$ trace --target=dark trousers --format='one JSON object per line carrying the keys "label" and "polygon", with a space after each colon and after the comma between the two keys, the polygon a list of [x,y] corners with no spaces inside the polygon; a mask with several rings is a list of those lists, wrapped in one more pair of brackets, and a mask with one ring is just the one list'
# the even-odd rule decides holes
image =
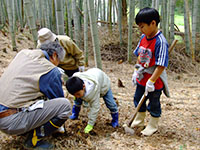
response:
{"label": "dark trousers", "polygon": [[65,74],[69,77],[71,77],[75,72],[79,72],[79,69],[78,68],[74,70],[65,70]]}
{"label": "dark trousers", "polygon": [[[151,116],[156,117],[160,117],[161,115],[161,110],[160,97],[163,89],[159,90],[155,90],[154,92],[149,92],[147,96],[140,109],[139,108],[139,112],[145,112],[147,110],[150,112]],[[138,104],[145,91],[145,87],[138,84],[137,85],[134,97],[134,104],[136,108]],[[149,102],[147,106],[146,102],[147,104],[147,99],[149,99]]]}

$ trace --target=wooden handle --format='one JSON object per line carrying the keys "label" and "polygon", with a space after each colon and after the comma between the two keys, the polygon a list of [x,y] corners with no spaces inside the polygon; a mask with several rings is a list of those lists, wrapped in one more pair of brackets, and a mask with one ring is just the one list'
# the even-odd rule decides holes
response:
{"label": "wooden handle", "polygon": [[172,50],[173,50],[175,46],[178,41],[177,39],[174,39],[171,45],[170,46],[168,52],[169,50],[169,54],[170,54]]}
{"label": "wooden handle", "polygon": [[139,102],[139,104],[138,104],[134,113],[130,120],[129,119],[128,126],[130,127],[138,112],[141,107],[141,106],[143,103],[146,97],[147,96],[143,95]]}

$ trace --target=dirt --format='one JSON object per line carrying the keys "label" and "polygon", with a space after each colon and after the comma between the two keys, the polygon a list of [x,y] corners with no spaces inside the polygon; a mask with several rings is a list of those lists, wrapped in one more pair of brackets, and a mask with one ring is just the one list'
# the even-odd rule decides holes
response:
{"label": "dirt", "polygon": [[[136,88],[132,86],[131,79],[133,71],[133,64],[129,64],[121,58],[114,60],[103,59],[103,69],[109,76],[111,80],[113,94],[117,101],[119,108],[119,121],[120,127],[115,129],[110,126],[111,118],[109,110],[106,107],[102,99],[101,100],[101,108],[93,132],[89,135],[84,134],[83,131],[87,123],[87,115],[88,107],[82,107],[79,119],[74,121],[69,120],[65,121],[66,133],[62,135],[54,135],[47,138],[47,140],[52,142],[56,145],[56,149],[70,149],[74,150],[79,149],[84,150],[88,149],[89,150],[200,150],[200,103],[200,82],[199,75],[200,77],[199,64],[186,64],[184,61],[180,64],[184,64],[190,68],[178,69],[182,66],[176,66],[179,71],[174,70],[169,67],[167,70],[171,98],[166,98],[163,93],[161,97],[162,115],[160,119],[158,132],[149,137],[138,135],[129,135],[124,132],[122,125],[128,121],[134,112],[133,97]],[[11,42],[9,36],[4,36],[0,31],[0,75],[3,73],[6,67],[16,54],[17,52],[11,51]],[[24,149],[22,145],[26,136],[11,136],[0,132],[0,149],[5,150],[15,149],[22,150]],[[27,33],[22,33],[16,34],[17,40],[18,51],[25,48],[30,48],[34,46],[30,39],[31,35]],[[86,69],[94,67],[94,61],[92,56],[89,57],[89,65]],[[118,87],[118,79],[121,80],[124,87]],[[112,49],[112,43],[110,47],[105,44],[101,47]],[[68,98],[73,104],[73,97],[68,94]],[[147,113],[146,124],[149,119],[149,113]],[[113,44],[118,51],[116,44]],[[109,55],[103,54],[105,57]]]}

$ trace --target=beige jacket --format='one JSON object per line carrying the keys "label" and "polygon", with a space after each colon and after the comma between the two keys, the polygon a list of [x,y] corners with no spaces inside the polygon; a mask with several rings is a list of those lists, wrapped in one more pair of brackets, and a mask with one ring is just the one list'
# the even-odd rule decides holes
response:
{"label": "beige jacket", "polygon": [[60,61],[59,67],[60,67],[65,70],[74,70],[78,68],[78,66],[84,66],[84,60],[83,51],[79,49],[77,45],[73,42],[71,38],[65,35],[57,35],[57,37],[59,41],[59,42],[64,49],[65,49],[66,53],[64,60],[61,63]]}
{"label": "beige jacket", "polygon": [[10,108],[18,108],[27,107],[36,102],[38,97],[43,96],[43,95],[40,91],[39,84],[39,80],[41,76],[47,73],[56,67],[56,66],[46,59],[45,56],[42,51],[38,49],[34,50],[29,50],[25,49],[27,50],[21,50],[15,57],[3,74],[0,79],[0,104],[1,104]]}
{"label": "beige jacket", "polygon": [[88,123],[88,124],[93,125],[95,124],[98,113],[100,109],[100,97],[104,96],[108,91],[110,88],[110,80],[109,78],[104,72],[97,68],[94,68],[90,69],[85,72],[77,72],[72,75],[78,77],[83,80],[85,79],[90,81],[94,83],[94,89],[86,96],[82,98],[82,99],[90,104],[90,111],[88,115],[89,120]]}
{"label": "beige jacket", "polygon": [[[77,45],[75,44],[71,38],[65,35],[57,35],[58,40],[61,46],[65,49],[66,53],[64,60],[61,63],[60,61],[59,67],[60,67],[65,70],[74,70],[78,68],[80,66],[84,66],[84,60],[83,51],[79,49]],[[38,43],[37,48],[40,48],[40,46]]]}

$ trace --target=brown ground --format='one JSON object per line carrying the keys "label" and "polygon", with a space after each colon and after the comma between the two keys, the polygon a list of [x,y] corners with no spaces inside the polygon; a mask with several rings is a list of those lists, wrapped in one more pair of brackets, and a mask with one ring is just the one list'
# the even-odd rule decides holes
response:
{"label": "brown ground", "polygon": [[[55,135],[48,138],[51,141],[56,145],[56,149],[73,149],[71,150],[79,149],[83,150],[87,149],[94,150],[153,150],[200,150],[200,102],[200,81],[199,77],[200,73],[199,68],[199,64],[194,64],[190,63],[189,59],[182,55],[178,58],[179,52],[174,51],[171,57],[169,69],[167,70],[168,74],[171,97],[167,98],[163,95],[161,96],[162,114],[159,124],[159,128],[158,132],[150,137],[145,137],[138,135],[132,135],[132,136],[125,134],[122,126],[131,116],[134,113],[133,96],[135,89],[132,85],[131,80],[133,69],[133,65],[124,62],[119,65],[118,60],[125,60],[123,54],[119,54],[123,57],[116,56],[117,60],[113,60],[105,59],[105,57],[114,58],[107,54],[103,54],[103,70],[111,77],[113,94],[117,99],[119,107],[119,119],[120,127],[114,130],[109,124],[111,120],[111,116],[102,99],[101,100],[101,104],[102,106],[93,132],[89,135],[84,135],[83,130],[87,123],[87,108],[83,108],[80,115],[79,120],[74,121],[68,120],[65,124],[67,131],[67,133],[63,135]],[[5,68],[16,54],[17,53],[10,50],[10,37],[4,36],[0,31],[0,75],[3,73]],[[15,149],[22,150],[23,148],[22,144],[25,138],[22,136],[10,136],[0,132],[0,149],[5,150]],[[34,47],[32,42],[29,39],[30,34],[21,33],[17,35],[17,42],[18,50],[25,48]],[[105,44],[102,47],[102,51],[112,49],[118,50],[118,49],[115,43],[108,40],[105,42],[112,43],[111,45],[104,43],[105,38],[100,40]],[[91,56],[89,62],[89,68],[94,67],[94,62]],[[125,87],[118,87],[118,79],[120,79]],[[178,60],[180,57],[185,60],[181,62]],[[72,96],[69,96],[70,101],[73,102]],[[147,122],[149,118],[149,113],[146,118]],[[182,65],[175,65],[180,63]]]}

